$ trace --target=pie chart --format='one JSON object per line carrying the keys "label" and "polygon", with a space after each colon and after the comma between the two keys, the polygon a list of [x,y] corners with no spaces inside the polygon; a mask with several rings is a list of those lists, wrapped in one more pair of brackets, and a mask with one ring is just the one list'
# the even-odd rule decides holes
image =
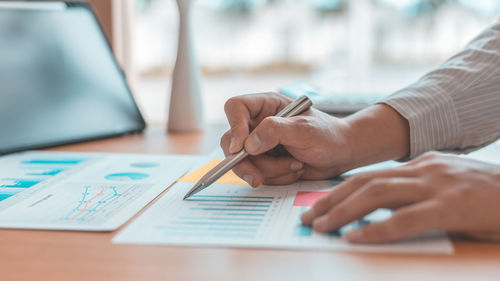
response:
{"label": "pie chart", "polygon": [[105,176],[105,179],[115,181],[132,181],[145,179],[149,177],[149,175],[148,174],[132,172],[128,172],[124,173],[118,173],[110,174]]}

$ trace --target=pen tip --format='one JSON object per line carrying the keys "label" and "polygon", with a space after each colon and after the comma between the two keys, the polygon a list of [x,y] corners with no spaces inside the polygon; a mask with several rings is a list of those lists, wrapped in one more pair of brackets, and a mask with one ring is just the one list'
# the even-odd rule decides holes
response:
{"label": "pen tip", "polygon": [[185,200],[192,196],[194,194],[198,192],[198,188],[201,186],[202,186],[204,185],[199,183],[201,182],[199,182],[195,184],[190,191],[188,191],[186,195],[183,198],[183,200]]}

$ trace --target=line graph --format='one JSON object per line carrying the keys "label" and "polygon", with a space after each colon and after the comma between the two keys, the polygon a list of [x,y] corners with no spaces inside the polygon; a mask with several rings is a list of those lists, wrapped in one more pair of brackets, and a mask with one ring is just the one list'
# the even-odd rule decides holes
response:
{"label": "line graph", "polygon": [[126,206],[131,200],[133,200],[143,193],[147,185],[139,185],[124,184],[120,185],[86,185],[80,186],[82,192],[76,193],[78,197],[72,200],[68,200],[67,206],[62,210],[65,215],[61,216],[59,220],[71,223],[82,223],[91,221],[94,222],[105,219]]}
{"label": "line graph", "polygon": [[[100,191],[93,196],[87,199],[90,194],[89,190],[91,186],[85,186],[85,190],[82,194],[82,198],[79,202],[77,207],[72,210],[72,214],[66,218],[70,221],[77,220],[82,221],[90,214],[97,211],[100,207],[106,205],[110,201],[121,195],[117,191],[115,186],[102,186]],[[109,194],[105,193],[109,189]]]}

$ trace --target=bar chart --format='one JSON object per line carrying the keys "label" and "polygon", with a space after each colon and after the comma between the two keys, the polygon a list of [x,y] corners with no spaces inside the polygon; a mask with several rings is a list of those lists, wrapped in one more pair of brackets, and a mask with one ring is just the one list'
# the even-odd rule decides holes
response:
{"label": "bar chart", "polygon": [[272,206],[274,197],[270,196],[246,196],[224,195],[194,195],[187,202],[182,215],[174,219],[164,226],[159,226],[158,229],[163,229],[166,235],[195,236],[202,234],[206,236],[217,237],[246,238],[254,238],[263,227],[266,217],[272,210]]}
{"label": "bar chart", "polygon": [[383,251],[392,252],[450,252],[450,245],[446,239],[441,236],[431,240],[414,240],[406,243],[386,245],[382,247],[350,244],[342,237],[345,233],[372,223],[388,219],[392,215],[390,210],[378,210],[360,219],[348,224],[337,231],[325,234],[316,232],[309,226],[302,225],[300,218],[302,214],[335,187],[338,182],[328,181],[306,181],[286,186],[263,186],[255,189],[243,184],[234,184],[239,182],[232,177],[236,175],[225,175],[225,179],[221,180],[186,200],[182,199],[204,171],[210,168],[211,162],[181,179],[173,186],[152,206],[113,239],[113,243],[130,244],[224,247],[325,250]]}
{"label": "bar chart", "polygon": [[[14,228],[102,231],[114,230],[123,224],[187,171],[194,158],[190,156],[174,156],[127,154],[86,153],[42,152],[35,151],[4,156],[0,160],[0,228]],[[211,202],[200,202],[200,207],[210,207],[203,204]]]}
{"label": "bar chart", "polygon": [[48,179],[58,175],[69,169],[82,163],[86,160],[85,158],[65,157],[32,157],[28,155],[15,161],[10,161],[9,158],[6,159],[8,168],[0,171],[0,201],[4,200],[18,193],[33,187],[43,182]]}

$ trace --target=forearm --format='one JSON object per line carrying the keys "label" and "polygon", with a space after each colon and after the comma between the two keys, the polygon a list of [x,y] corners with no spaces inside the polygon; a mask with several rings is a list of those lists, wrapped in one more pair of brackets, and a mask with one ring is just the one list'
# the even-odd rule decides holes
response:
{"label": "forearm", "polygon": [[382,104],[377,104],[345,118],[346,126],[345,132],[349,151],[349,160],[344,170],[348,170],[362,166],[387,160],[397,160],[408,156],[410,151],[409,130],[409,126],[407,120],[396,111],[389,106]]}
{"label": "forearm", "polygon": [[408,121],[410,130],[410,150],[409,157],[413,158],[424,152],[431,150],[441,150],[465,152],[479,148],[497,139],[500,135],[500,92],[500,20],[473,40],[460,52],[448,60],[439,67],[425,75],[417,82],[393,94],[382,102],[392,107]]}

